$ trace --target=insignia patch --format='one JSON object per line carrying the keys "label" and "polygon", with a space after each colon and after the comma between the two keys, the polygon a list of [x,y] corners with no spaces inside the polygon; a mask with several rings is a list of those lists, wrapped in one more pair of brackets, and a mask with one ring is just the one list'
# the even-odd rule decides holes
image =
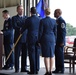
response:
{"label": "insignia patch", "polygon": [[61,28],[65,28],[65,24],[63,22],[61,25]]}

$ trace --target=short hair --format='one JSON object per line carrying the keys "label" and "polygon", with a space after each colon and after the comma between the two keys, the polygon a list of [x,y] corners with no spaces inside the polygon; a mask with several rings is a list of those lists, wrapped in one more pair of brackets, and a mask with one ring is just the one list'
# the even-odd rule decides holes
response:
{"label": "short hair", "polygon": [[45,10],[45,14],[48,15],[50,15],[51,12],[49,8],[46,8]]}
{"label": "short hair", "polygon": [[18,5],[17,8],[18,9],[20,7],[24,7],[22,5]]}
{"label": "short hair", "polygon": [[31,7],[31,12],[32,14],[36,14],[36,8],[35,7]]}
{"label": "short hair", "polygon": [[61,16],[62,12],[61,9],[56,9],[55,12],[58,12]]}
{"label": "short hair", "polygon": [[5,13],[9,14],[9,11],[7,10],[3,10],[2,13],[4,13],[7,14]]}

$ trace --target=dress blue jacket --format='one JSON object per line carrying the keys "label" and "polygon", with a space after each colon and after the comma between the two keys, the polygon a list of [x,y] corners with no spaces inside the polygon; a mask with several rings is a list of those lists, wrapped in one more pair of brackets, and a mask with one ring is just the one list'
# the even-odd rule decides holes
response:
{"label": "dress blue jacket", "polygon": [[[21,32],[22,27],[25,25],[25,21],[27,17],[25,16],[21,17],[18,15],[12,17],[13,27],[15,31],[14,32],[14,42],[16,42]],[[27,38],[27,31],[27,30],[23,32],[25,33],[23,33],[21,38],[19,42],[25,43]]]}
{"label": "dress blue jacket", "polygon": [[40,18],[35,15],[32,15],[32,16],[26,19],[25,24],[22,30],[22,32],[26,30],[24,29],[28,29],[27,37],[28,41],[28,43],[34,43],[38,38],[38,34],[39,28]]}
{"label": "dress blue jacket", "polygon": [[39,34],[39,39],[38,37],[39,42],[43,43],[44,41],[46,43],[50,41],[52,43],[56,43],[57,32],[57,28],[56,21],[53,19],[49,17],[47,17],[45,18],[40,21]]}
{"label": "dress blue jacket", "polygon": [[4,21],[3,31],[2,29],[4,37],[4,44],[12,44],[14,41],[14,36],[12,23],[12,19],[10,17],[9,19]]}
{"label": "dress blue jacket", "polygon": [[61,17],[60,17],[56,20],[57,22],[57,43],[56,41],[57,45],[59,45],[63,43],[65,46],[65,42],[66,30],[66,24],[65,20]]}

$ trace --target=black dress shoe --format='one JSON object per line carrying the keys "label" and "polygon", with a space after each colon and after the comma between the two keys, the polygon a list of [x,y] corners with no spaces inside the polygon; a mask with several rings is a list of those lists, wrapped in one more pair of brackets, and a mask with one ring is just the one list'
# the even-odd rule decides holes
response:
{"label": "black dress shoe", "polygon": [[36,71],[36,74],[38,74],[38,71]]}
{"label": "black dress shoe", "polygon": [[52,75],[52,72],[49,72],[49,75]]}
{"label": "black dress shoe", "polygon": [[21,72],[30,72],[27,70],[21,70]]}
{"label": "black dress shoe", "polygon": [[27,72],[27,74],[38,74],[38,71],[34,72]]}
{"label": "black dress shoe", "polygon": [[52,71],[52,73],[58,73],[60,71],[54,70],[56,71]]}
{"label": "black dress shoe", "polygon": [[60,71],[58,72],[64,74],[64,71]]}
{"label": "black dress shoe", "polygon": [[43,75],[49,75],[49,72],[47,72]]}
{"label": "black dress shoe", "polygon": [[10,68],[10,67],[6,65],[3,67],[1,68],[7,70]]}
{"label": "black dress shoe", "polygon": [[58,70],[56,70],[51,73],[60,73],[64,74],[64,71]]}
{"label": "black dress shoe", "polygon": [[27,74],[36,74],[33,72],[27,72]]}
{"label": "black dress shoe", "polygon": [[11,67],[6,65],[1,69],[9,70],[13,70],[13,67]]}

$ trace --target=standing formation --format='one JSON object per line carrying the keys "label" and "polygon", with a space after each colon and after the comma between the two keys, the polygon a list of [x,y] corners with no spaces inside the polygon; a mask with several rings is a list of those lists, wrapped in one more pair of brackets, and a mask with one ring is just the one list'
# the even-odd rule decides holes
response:
{"label": "standing formation", "polygon": [[[14,50],[9,58],[5,64],[6,65],[2,68],[5,69],[9,69],[9,68],[13,69],[13,67],[15,68],[15,72],[19,72],[20,71],[19,68],[19,62],[20,64],[19,58],[21,54],[21,72],[27,72],[27,74],[38,74],[38,73],[40,69],[40,51],[43,58],[44,56],[44,62],[46,71],[44,75],[52,75],[52,70],[54,57],[55,54],[55,71],[53,71],[53,73],[64,73],[64,56],[63,49],[65,44],[66,28],[66,23],[62,17],[61,16],[62,13],[60,9],[56,9],[54,12],[54,16],[56,19],[56,20],[50,17],[51,12],[49,8],[46,8],[45,11],[45,18],[41,18],[38,16],[37,15],[36,8],[34,7],[31,8],[30,11],[31,16],[29,17],[25,16],[24,13],[24,9],[22,5],[18,5],[20,6],[17,6],[17,15],[16,15],[11,18],[10,18],[8,10],[5,10],[1,13],[3,13],[3,16],[5,20],[4,22],[4,26],[2,31],[0,31],[0,33],[3,33],[4,37],[4,48],[6,59],[9,54],[12,48],[13,48],[13,43],[14,45],[17,41],[20,35],[22,34],[21,38],[20,39],[14,49]],[[30,69],[28,71],[27,68],[27,54],[29,58]]]}

